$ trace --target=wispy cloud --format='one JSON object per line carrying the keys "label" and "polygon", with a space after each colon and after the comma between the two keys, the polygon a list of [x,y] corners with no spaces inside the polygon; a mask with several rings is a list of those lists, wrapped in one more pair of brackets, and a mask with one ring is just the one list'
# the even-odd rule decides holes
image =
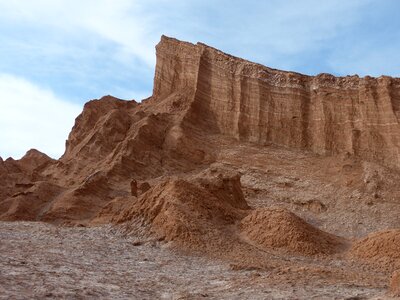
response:
{"label": "wispy cloud", "polygon": [[[89,61],[88,56],[97,56],[97,62],[106,59],[113,62],[114,71],[123,64],[130,64],[129,72],[146,73],[146,80],[151,81],[155,58],[154,47],[162,33],[194,42],[202,41],[228,52],[275,67],[310,73],[317,73],[330,71],[339,74],[344,70],[341,65],[336,66],[332,61],[341,62],[344,48],[349,53],[355,52],[357,47],[376,25],[367,21],[377,17],[383,19],[385,13],[400,6],[395,1],[389,0],[376,1],[372,0],[361,0],[345,1],[341,0],[325,1],[310,0],[298,1],[293,0],[283,1],[274,0],[266,1],[201,1],[167,1],[163,0],[135,1],[88,0],[84,1],[70,0],[37,0],[26,2],[0,0],[0,15],[2,19],[25,28],[29,26],[47,34],[43,40],[40,36],[33,41],[28,41],[29,45],[36,44],[32,51],[43,51],[67,60]],[[375,61],[375,56],[370,54],[374,49],[365,49],[365,57]],[[75,71],[82,74],[88,74],[91,70],[84,70],[84,64]],[[136,84],[132,81],[132,89],[139,89],[143,82]],[[352,72],[363,72],[362,68],[358,68]],[[380,45],[383,51],[387,51],[384,45]],[[148,93],[150,84],[146,86]],[[70,68],[77,67],[77,63]],[[144,89],[138,93],[143,94]]]}
{"label": "wispy cloud", "polygon": [[94,1],[94,0],[79,1],[75,0],[38,0],[29,2],[15,1],[0,1],[1,16],[11,22],[25,23],[27,25],[31,24],[35,27],[41,27],[42,31],[46,26],[48,32],[55,31],[67,37],[93,34],[114,43],[120,47],[121,52],[127,51],[150,65],[154,64],[154,57],[152,49],[154,48],[154,41],[148,38],[151,30],[151,26],[149,26],[153,20],[150,16],[141,15],[141,6],[135,1],[121,0],[117,1],[105,0]]}
{"label": "wispy cloud", "polygon": [[35,148],[55,158],[61,156],[64,151],[65,140],[73,125],[74,120],[81,110],[81,105],[73,104],[60,99],[51,91],[40,87],[24,79],[7,74],[0,74],[0,93],[1,97],[0,114],[0,155],[4,158],[11,156],[15,158],[20,158],[28,149]]}
{"label": "wispy cloud", "polygon": [[[98,1],[55,0],[17,1],[0,1],[0,56],[8,59],[0,60],[0,72],[10,73],[33,80],[51,88],[57,93],[76,102],[83,102],[109,93],[121,98],[141,100],[142,95],[150,96],[151,92],[152,79],[155,60],[155,40],[147,39],[150,21],[141,16],[139,7],[136,2],[123,0],[115,1],[102,0]],[[121,91],[130,91],[130,94],[120,94]]]}

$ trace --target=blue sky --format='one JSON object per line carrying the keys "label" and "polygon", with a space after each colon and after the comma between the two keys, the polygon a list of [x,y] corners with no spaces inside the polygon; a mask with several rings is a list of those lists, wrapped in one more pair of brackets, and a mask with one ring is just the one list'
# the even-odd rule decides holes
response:
{"label": "blue sky", "polygon": [[200,41],[229,53],[275,68],[295,71],[306,74],[331,73],[337,75],[353,74],[379,76],[383,74],[400,77],[400,1],[394,0],[285,0],[246,1],[150,0],[137,1],[131,0],[0,0],[0,156],[18,158],[31,148],[36,148],[56,158],[63,154],[65,140],[77,115],[86,101],[109,94],[125,99],[141,99],[151,95],[155,58],[154,48],[162,34],[193,42]]}

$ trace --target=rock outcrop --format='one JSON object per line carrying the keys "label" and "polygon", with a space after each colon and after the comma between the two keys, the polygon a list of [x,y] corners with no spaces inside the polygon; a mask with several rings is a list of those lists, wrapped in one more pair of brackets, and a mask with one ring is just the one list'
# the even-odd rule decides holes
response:
{"label": "rock outcrop", "polygon": [[[58,224],[89,225],[109,223],[121,225],[126,231],[168,241],[189,249],[207,249],[218,254],[228,245],[233,254],[240,245],[240,257],[249,251],[260,253],[279,251],[309,256],[318,254],[339,255],[345,240],[327,233],[303,220],[318,214],[318,219],[313,225],[326,221],[330,212],[342,205],[348,208],[347,214],[355,207],[360,208],[362,196],[374,197],[365,201],[367,206],[396,203],[399,193],[392,183],[398,182],[400,165],[400,79],[382,76],[378,78],[352,76],[337,77],[327,74],[311,76],[271,69],[224,53],[201,43],[195,45],[163,36],[158,46],[153,95],[140,102],[123,100],[110,96],[88,102],[76,120],[66,143],[66,151],[58,161],[32,149],[20,160],[0,159],[0,220],[19,220],[44,221]],[[352,248],[353,257],[370,259],[382,264],[398,264],[397,249],[390,248],[393,243],[398,243],[398,232],[392,231],[359,241]],[[307,161],[297,169],[306,175],[309,164],[315,164],[312,181],[300,179],[295,167],[281,174],[280,167],[273,172],[267,168],[278,160],[282,166],[282,159],[294,161],[298,159]],[[329,200],[318,198],[323,188],[333,189]],[[245,194],[242,188],[241,173],[247,173]],[[387,256],[381,258],[379,245],[387,246]],[[306,187],[312,196],[307,199],[299,199]],[[286,208],[275,210],[268,206],[278,203]],[[331,154],[330,171],[324,170]],[[373,216],[378,224],[379,217],[376,209]],[[251,194],[253,203],[244,197]],[[298,195],[285,191],[295,189]],[[371,166],[362,168],[366,160]],[[288,150],[277,153],[276,148]]]}
{"label": "rock outcrop", "polygon": [[[233,240],[235,236],[229,236],[226,231],[227,227],[232,226],[248,213],[249,207],[242,195],[240,185],[232,190],[232,186],[236,185],[235,179],[225,179],[223,185],[221,181],[214,181],[214,178],[202,178],[201,182],[194,179],[180,179],[168,178],[153,187],[140,197],[129,197],[124,202],[129,204],[116,214],[113,208],[114,216],[110,221],[119,224],[123,224],[128,232],[133,232],[137,235],[141,233],[147,236],[172,242],[186,248],[197,250],[206,249],[210,247],[222,249],[227,242]],[[109,212],[111,207],[106,207],[104,211]],[[100,219],[104,213],[100,212]]]}
{"label": "rock outcrop", "polygon": [[[3,201],[14,202],[8,198],[24,192],[34,187],[37,182],[45,181],[46,179],[42,172],[53,165],[56,161],[44,154],[34,149],[30,149],[20,160],[16,160],[9,158],[4,161],[0,159],[0,178],[1,182],[0,189],[0,205],[3,209],[0,209],[0,218],[3,213],[5,213],[9,206],[1,202]],[[25,209],[29,210],[29,206]]]}
{"label": "rock outcrop", "polygon": [[154,99],[162,99],[178,93],[186,94],[192,106],[185,120],[206,130],[231,136],[241,141],[248,141],[263,145],[269,143],[273,143],[289,147],[307,149],[320,154],[348,153],[392,167],[400,168],[399,144],[400,138],[400,79],[383,76],[378,78],[352,76],[342,77],[335,77],[329,74],[320,74],[316,76],[307,76],[296,73],[276,70],[231,56],[201,43],[195,44],[185,43],[163,36],[157,47],[157,61],[153,95]]}

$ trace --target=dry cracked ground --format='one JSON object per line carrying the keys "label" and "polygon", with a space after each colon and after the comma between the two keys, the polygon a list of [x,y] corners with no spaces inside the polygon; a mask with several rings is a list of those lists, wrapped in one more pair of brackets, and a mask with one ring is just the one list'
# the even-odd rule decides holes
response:
{"label": "dry cracked ground", "polygon": [[324,285],[312,284],[299,286],[292,282],[277,283],[270,280],[275,270],[238,270],[228,263],[203,257],[190,255],[170,249],[167,244],[163,244],[156,241],[150,241],[137,245],[133,236],[127,237],[108,226],[90,228],[82,227],[60,227],[44,223],[30,222],[0,222],[0,299],[7,299],[185,299],[385,299],[386,288],[369,288],[352,285]]}

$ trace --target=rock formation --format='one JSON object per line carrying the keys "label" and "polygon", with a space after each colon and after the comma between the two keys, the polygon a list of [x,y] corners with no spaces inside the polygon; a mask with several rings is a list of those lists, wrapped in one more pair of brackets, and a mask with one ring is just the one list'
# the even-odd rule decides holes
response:
{"label": "rock formation", "polygon": [[137,182],[136,180],[132,180],[130,183],[131,189],[131,195],[137,197],[138,194],[137,189],[138,191]]}
{"label": "rock formation", "polygon": [[239,189],[231,189],[231,184],[235,184],[233,180],[225,179],[226,184],[222,185],[210,178],[203,178],[201,183],[195,180],[173,179],[168,179],[156,185],[137,200],[132,197],[125,200],[131,204],[122,210],[110,221],[117,223],[124,223],[128,231],[140,232],[145,228],[149,228],[145,235],[154,236],[165,241],[172,241],[186,248],[197,249],[204,249],[212,245],[222,247],[229,239],[224,232],[228,226],[232,226],[246,214],[249,208]]}
{"label": "rock formation", "polygon": [[206,252],[210,255],[249,262],[254,266],[263,266],[266,260],[283,255],[300,255],[304,261],[312,256],[349,258],[372,269],[370,262],[381,265],[386,273],[399,266],[398,248],[400,235],[398,229],[377,233],[355,242],[347,256],[342,254],[351,238],[358,238],[374,231],[398,227],[398,208],[400,192],[397,186],[400,179],[400,79],[383,76],[378,78],[352,76],[337,77],[327,74],[312,76],[277,70],[231,56],[201,43],[192,44],[163,36],[156,48],[157,61],[152,96],[140,102],[126,101],[109,96],[86,103],[68,138],[64,155],[58,161],[32,149],[20,160],[0,159],[0,221],[24,220],[88,226],[110,223],[145,239],[158,239],[181,248]]}
{"label": "rock formation", "polygon": [[272,69],[231,56],[201,43],[196,44],[184,43],[163,36],[157,47],[157,61],[154,85],[153,98],[162,99],[178,93],[186,94],[192,106],[186,120],[197,126],[202,125],[204,129],[231,136],[241,141],[248,141],[263,145],[269,143],[273,143],[295,148],[307,149],[323,154],[349,153],[393,167],[400,168],[399,144],[400,128],[399,122],[400,112],[400,79],[383,76],[378,78],[352,76],[337,77],[327,74],[320,74],[314,77]]}

